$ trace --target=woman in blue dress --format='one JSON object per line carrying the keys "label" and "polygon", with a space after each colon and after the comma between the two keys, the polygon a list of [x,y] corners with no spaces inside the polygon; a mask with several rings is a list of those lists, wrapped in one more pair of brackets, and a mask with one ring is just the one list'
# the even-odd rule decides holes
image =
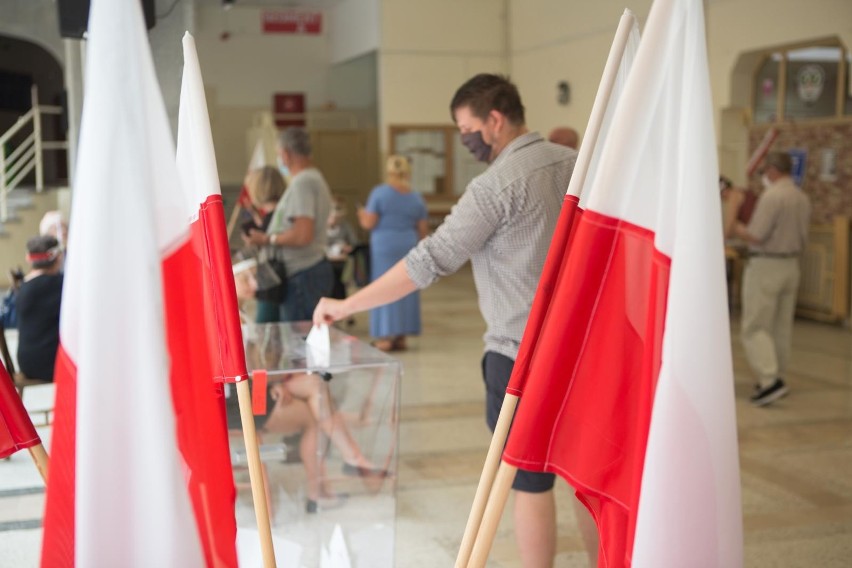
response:
{"label": "woman in blue dress", "polygon": [[[370,245],[371,279],[375,280],[405,256],[428,233],[427,212],[423,198],[412,190],[410,182],[411,168],[408,157],[393,155],[388,158],[386,170],[386,183],[375,187],[371,192],[365,207],[358,210],[359,223],[366,230],[371,231]],[[406,346],[406,335],[419,335],[421,328],[420,303],[419,292],[413,292],[399,301],[371,310],[370,315],[370,331],[375,340],[372,345],[385,351],[405,350]]]}

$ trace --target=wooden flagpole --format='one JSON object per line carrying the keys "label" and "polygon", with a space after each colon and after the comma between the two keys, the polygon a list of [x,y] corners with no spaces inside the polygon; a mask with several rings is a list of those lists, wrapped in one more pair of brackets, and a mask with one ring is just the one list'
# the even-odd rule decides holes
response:
{"label": "wooden flagpole", "polygon": [[229,220],[227,226],[227,235],[229,240],[239,218],[240,211],[242,207],[238,200],[233,209]]}
{"label": "wooden flagpole", "polygon": [[[518,396],[506,394],[492,439],[454,568],[471,568],[475,566],[484,566],[517,468],[499,462],[518,400]],[[629,9],[625,9],[618,26],[608,57],[581,147],[577,159],[568,189],[570,195],[580,195],[590,164],[627,43],[635,22],[635,16]]]}
{"label": "wooden flagpole", "polygon": [[518,468],[501,461],[495,480],[493,490],[489,496],[481,526],[475,542],[468,568],[484,568],[486,564],[497,528]]}
{"label": "wooden flagpole", "polygon": [[259,536],[260,536],[262,556],[265,568],[275,568],[276,564],[272,540],[269,514],[264,486],[263,473],[251,404],[251,397],[247,379],[236,383],[241,418],[243,430],[253,499]]}
{"label": "wooden flagpole", "polygon": [[39,443],[28,449],[33,460],[46,485],[48,481],[48,477],[49,459],[43,444]]}
{"label": "wooden flagpole", "polygon": [[474,547],[492,487],[499,467],[503,449],[518,400],[516,395],[506,394],[501,409],[488,451],[461,544],[454,568],[467,568]]}

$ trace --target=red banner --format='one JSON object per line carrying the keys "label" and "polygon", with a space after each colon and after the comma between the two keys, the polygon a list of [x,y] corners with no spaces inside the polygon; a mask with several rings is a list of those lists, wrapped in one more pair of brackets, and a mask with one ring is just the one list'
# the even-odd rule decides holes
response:
{"label": "red banner", "polygon": [[273,96],[273,110],[276,126],[279,128],[284,128],[292,126],[303,127],[306,125],[305,114],[305,97],[304,93],[275,93]]}
{"label": "red banner", "polygon": [[275,11],[263,11],[261,17],[263,33],[300,34],[311,35],[318,35],[322,33],[322,11],[284,10],[277,10]]}

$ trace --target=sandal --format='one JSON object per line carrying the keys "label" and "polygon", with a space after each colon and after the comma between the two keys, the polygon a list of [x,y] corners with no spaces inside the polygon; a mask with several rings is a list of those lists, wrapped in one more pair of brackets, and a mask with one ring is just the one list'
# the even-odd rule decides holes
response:
{"label": "sandal", "polygon": [[370,345],[380,350],[385,352],[389,352],[394,350],[394,342],[389,339],[381,339],[370,342]]}

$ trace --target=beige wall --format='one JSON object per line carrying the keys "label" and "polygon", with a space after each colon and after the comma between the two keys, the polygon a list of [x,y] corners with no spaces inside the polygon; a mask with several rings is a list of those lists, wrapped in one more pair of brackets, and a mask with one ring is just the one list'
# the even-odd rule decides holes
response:
{"label": "beige wall", "polygon": [[[619,21],[628,3],[639,20],[641,30],[651,4],[650,0],[635,0],[627,3],[622,0],[598,0],[594,2],[561,2],[557,0],[511,0],[511,75],[520,88],[527,111],[527,122],[530,127],[546,134],[552,127],[568,125],[583,133],[591,110],[606,60]],[[571,89],[571,102],[565,106],[557,103],[557,83],[561,81],[567,81]]]}
{"label": "beige wall", "polygon": [[450,100],[457,87],[469,77],[479,72],[507,72],[507,40],[503,2],[491,0],[435,0],[428,2],[413,2],[409,0],[384,0],[382,7],[382,46],[379,53],[379,128],[382,153],[387,153],[387,133],[389,124],[446,124],[452,122],[448,110]]}
{"label": "beige wall", "polygon": [[[208,105],[221,184],[226,185],[238,184],[242,181],[248,162],[246,135],[257,113],[272,110],[272,97],[274,92],[305,92],[307,107],[321,106],[328,101],[329,49],[327,35],[309,36],[261,33],[261,8],[236,6],[227,12],[217,6],[206,4],[197,6],[195,36],[202,73],[208,97]],[[230,36],[226,41],[221,38],[222,31],[230,32]]]}
{"label": "beige wall", "polygon": [[[557,125],[567,124],[584,131],[614,32],[625,4],[629,4],[643,26],[651,5],[651,0],[599,0],[595,2],[567,2],[560,0],[510,0],[510,73],[519,86],[527,108],[528,125],[544,132]],[[806,2],[795,0],[707,0],[708,55],[717,129],[721,141],[727,140],[733,146],[721,148],[723,163],[734,169],[744,165],[745,131],[732,135],[721,131],[723,123],[735,128],[738,112],[725,112],[731,105],[732,75],[740,54],[782,44],[833,35],[839,35],[849,49],[852,45],[852,0],[813,0]],[[558,105],[556,83],[566,79],[572,87],[572,100],[568,106]]]}
{"label": "beige wall", "polygon": [[[357,64],[350,61],[336,66],[331,64],[332,58],[345,59],[345,51],[333,54],[327,37],[261,36],[257,31],[258,8],[234,8],[227,17],[232,37],[227,43],[219,40],[225,14],[217,8],[199,8],[197,19],[200,55],[206,83],[217,95],[217,107],[212,109],[214,129],[224,182],[233,182],[242,175],[242,163],[245,142],[244,119],[268,107],[271,93],[278,90],[304,90],[311,108],[333,100],[340,108],[377,107],[381,155],[387,152],[387,129],[390,124],[451,123],[447,107],[454,91],[463,81],[478,72],[509,72],[519,86],[527,109],[528,125],[544,132],[557,125],[572,125],[583,133],[612,39],[626,2],[622,0],[599,0],[595,2],[555,0],[436,0],[429,2],[385,0],[379,5],[379,48],[373,73],[364,73],[364,82],[353,84]],[[837,34],[852,46],[852,0],[816,0],[806,3],[796,0],[710,0],[707,4],[708,53],[722,163],[726,170],[736,169],[745,159],[745,139],[741,132],[721,132],[724,123],[735,129],[739,112],[726,110],[731,106],[732,74],[740,54],[793,41]],[[557,101],[557,82],[565,80],[571,85],[571,103],[561,106]],[[636,0],[629,3],[643,26],[652,0]],[[348,30],[351,53],[363,51]],[[375,100],[370,97],[371,81],[375,81]],[[375,30],[368,25],[366,34],[375,39]]]}
{"label": "beige wall", "polygon": [[710,2],[707,18],[708,38],[708,54],[719,148],[720,169],[737,183],[746,183],[744,167],[749,155],[747,143],[748,126],[742,106],[745,92],[750,94],[753,66],[758,60],[756,52],[781,45],[830,36],[839,36],[849,50],[852,46],[852,0],[814,0],[804,3],[793,0],[775,0],[768,2],[757,0],[716,0]]}

